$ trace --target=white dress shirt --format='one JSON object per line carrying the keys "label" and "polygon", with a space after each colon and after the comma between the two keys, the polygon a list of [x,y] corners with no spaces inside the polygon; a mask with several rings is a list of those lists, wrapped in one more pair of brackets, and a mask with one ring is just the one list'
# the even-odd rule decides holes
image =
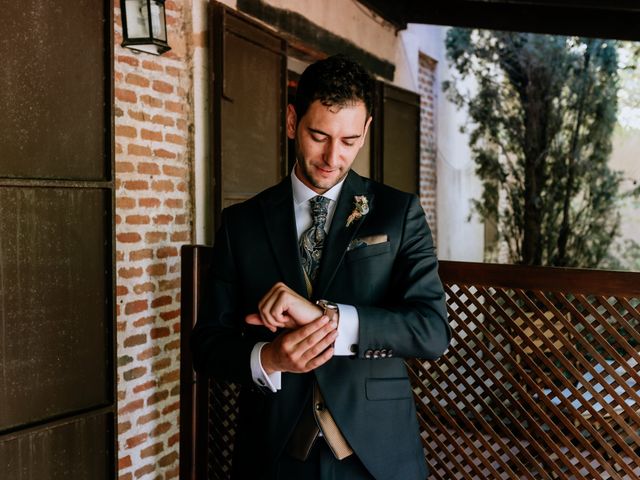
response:
{"label": "white dress shirt", "polygon": [[[352,355],[351,347],[358,344],[359,317],[356,308],[351,305],[338,304],[340,319],[338,326],[338,335],[335,342],[334,355],[343,356]],[[298,239],[312,224],[312,219],[309,201],[318,194],[308,187],[297,177],[294,169],[291,178],[297,234]],[[267,375],[261,364],[261,351],[266,342],[259,342],[253,348],[250,359],[252,376],[255,383],[270,388],[273,393],[281,389],[281,372],[277,372]],[[328,232],[331,224],[337,203],[344,183],[344,179],[322,195],[330,200],[324,231]]]}

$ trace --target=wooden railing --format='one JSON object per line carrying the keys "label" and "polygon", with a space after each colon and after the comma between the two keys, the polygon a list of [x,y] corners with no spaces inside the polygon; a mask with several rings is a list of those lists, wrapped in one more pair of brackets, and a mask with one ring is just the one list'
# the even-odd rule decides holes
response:
{"label": "wooden railing", "polygon": [[414,386],[426,455],[435,479],[640,479],[640,326],[640,274],[566,269],[441,262],[440,274],[446,289],[453,341],[447,353],[437,362],[422,362],[416,359],[407,361]]}
{"label": "wooden railing", "polygon": [[[446,289],[453,340],[448,352],[436,363],[410,359],[407,364],[414,390],[425,453],[433,478],[450,480],[541,479],[640,479],[640,274],[450,262],[440,262],[440,274]],[[184,384],[181,417],[188,432],[183,434],[181,446],[181,478],[206,478],[229,479],[237,405],[238,387],[214,380],[208,384]],[[197,299],[187,291],[183,276],[183,300],[190,316],[197,310]],[[194,392],[199,399],[195,403],[196,420],[189,411]],[[183,382],[188,382],[190,363],[183,365]],[[196,274],[187,272],[197,285],[202,281],[196,267]],[[194,257],[183,249],[183,266]],[[183,319],[183,336],[193,319]],[[204,431],[193,433],[189,426],[206,426]]]}

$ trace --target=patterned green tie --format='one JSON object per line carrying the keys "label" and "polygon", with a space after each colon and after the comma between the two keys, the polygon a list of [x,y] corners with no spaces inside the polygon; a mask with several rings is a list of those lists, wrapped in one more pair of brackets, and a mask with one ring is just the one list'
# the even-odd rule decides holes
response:
{"label": "patterned green tie", "polygon": [[324,228],[326,223],[328,208],[330,201],[327,197],[317,196],[310,200],[312,221],[312,225],[301,235],[299,243],[302,267],[311,285],[313,284],[316,278],[326,235]]}

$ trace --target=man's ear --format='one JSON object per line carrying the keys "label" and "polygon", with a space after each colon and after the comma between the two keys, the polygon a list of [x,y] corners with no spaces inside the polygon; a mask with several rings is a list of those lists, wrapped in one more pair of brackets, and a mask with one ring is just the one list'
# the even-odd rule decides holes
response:
{"label": "man's ear", "polygon": [[295,139],[296,130],[297,124],[297,115],[294,106],[290,103],[287,108],[286,124],[287,130],[287,135],[289,139]]}
{"label": "man's ear", "polygon": [[363,134],[361,137],[361,142],[360,147],[362,147],[363,146],[367,136],[368,129],[372,121],[372,116],[369,116],[365,123]]}

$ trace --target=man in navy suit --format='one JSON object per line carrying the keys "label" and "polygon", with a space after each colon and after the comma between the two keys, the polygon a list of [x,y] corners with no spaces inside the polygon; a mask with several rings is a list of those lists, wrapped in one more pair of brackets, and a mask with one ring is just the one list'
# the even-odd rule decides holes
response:
{"label": "man in navy suit", "polygon": [[417,197],[361,177],[350,169],[371,124],[373,80],[359,64],[340,54],[310,65],[300,78],[295,104],[288,107],[286,128],[289,138],[295,140],[297,162],[290,177],[247,201],[224,210],[215,243],[213,277],[205,289],[205,301],[191,340],[196,370],[242,384],[239,423],[233,461],[235,479],[423,480],[428,474],[419,435],[415,407],[404,361],[408,357],[435,359],[444,353],[450,341],[443,288],[439,278],[432,237]]}

